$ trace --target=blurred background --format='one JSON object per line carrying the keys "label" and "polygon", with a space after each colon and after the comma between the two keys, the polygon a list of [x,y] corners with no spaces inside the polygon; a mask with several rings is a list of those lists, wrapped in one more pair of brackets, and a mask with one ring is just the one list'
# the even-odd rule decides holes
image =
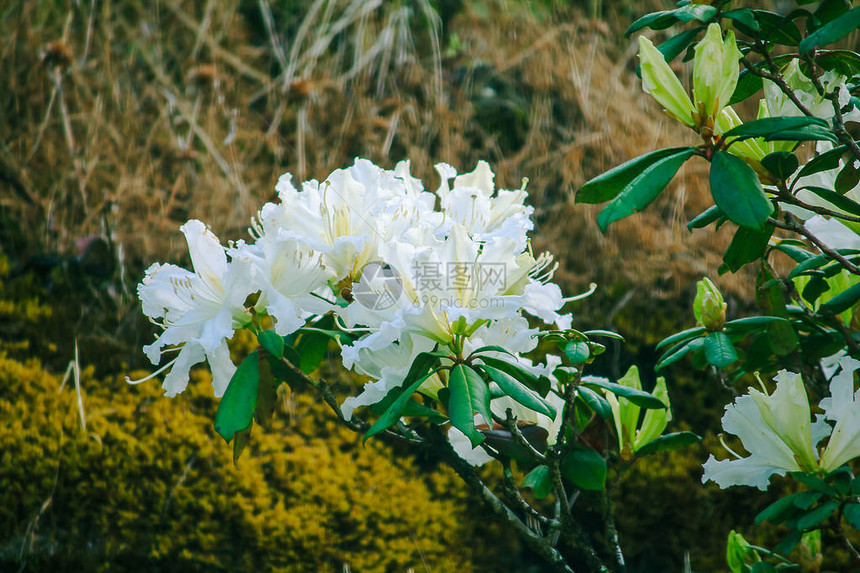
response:
{"label": "blurred background", "polygon": [[[687,231],[685,224],[708,205],[704,162],[689,162],[658,203],[601,234],[594,220],[600,206],[573,205],[574,192],[586,180],[634,156],[662,147],[692,144],[694,134],[678,127],[642,92],[635,74],[635,42],[622,34],[637,16],[667,6],[658,0],[398,0],[158,0],[9,0],[0,11],[0,571],[216,571],[355,572],[540,571],[542,566],[503,527],[495,526],[452,472],[373,440],[363,447],[355,435],[338,428],[316,396],[281,394],[273,428],[256,432],[238,468],[210,424],[216,407],[206,369],[195,371],[191,388],[175,400],[162,399],[158,380],[129,387],[124,376],[142,377],[150,367],[140,349],[156,332],[142,317],[134,288],[153,261],[190,264],[179,226],[190,218],[202,219],[222,238],[247,238],[248,221],[273,193],[279,174],[319,179],[363,156],[386,168],[405,158],[430,190],[439,184],[432,165],[442,161],[469,172],[480,158],[492,164],[499,187],[518,188],[526,176],[536,221],[535,251],[552,251],[561,265],[556,277],[569,296],[598,283],[596,295],[572,308],[580,328],[614,328],[628,339],[595,365],[596,372],[616,377],[635,362],[652,385],[655,342],[691,324],[695,280],[715,273],[731,232]],[[681,363],[667,373],[677,429],[691,429],[706,437],[703,445],[638,464],[622,484],[618,509],[619,527],[632,572],[681,571],[686,554],[696,571],[725,571],[725,535],[734,527],[762,545],[779,538],[776,532],[752,526],[752,518],[771,498],[756,491],[722,491],[700,485],[701,463],[718,445],[712,433],[731,395],[712,376]],[[752,308],[750,275],[718,277],[735,317]],[[362,381],[338,373],[333,352],[327,370],[342,395],[355,394]],[[250,341],[238,339],[236,357],[248,351]],[[653,35],[658,43],[672,30]]]}

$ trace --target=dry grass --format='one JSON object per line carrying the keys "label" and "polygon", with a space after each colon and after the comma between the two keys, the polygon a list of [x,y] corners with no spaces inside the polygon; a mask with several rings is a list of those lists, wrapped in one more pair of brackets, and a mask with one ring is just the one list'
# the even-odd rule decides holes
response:
{"label": "dry grass", "polygon": [[270,197],[278,174],[289,170],[300,178],[320,177],[362,155],[390,168],[399,159],[410,158],[414,173],[435,187],[434,162],[446,161],[465,171],[481,157],[493,163],[500,184],[514,187],[526,176],[539,221],[538,247],[554,250],[562,261],[560,276],[571,290],[591,282],[636,284],[672,296],[696,277],[714,271],[726,239],[702,230],[690,235],[683,225],[704,206],[703,164],[692,162],[659,203],[601,236],[594,222],[596,208],[572,204],[574,190],[590,177],[622,161],[655,148],[692,140],[643,96],[633,74],[634,54],[618,36],[619,18],[640,14],[659,2],[620,3],[612,9],[586,5],[594,14],[615,18],[611,24],[583,17],[576,8],[536,8],[513,2],[468,3],[440,30],[441,22],[426,0],[361,2],[357,0],[308,0],[275,10],[268,0],[195,3],[165,0],[147,8],[135,2],[80,2],[66,7],[45,1],[17,1],[3,9],[0,25],[0,124],[5,132],[0,145],[0,234],[5,252],[21,258],[40,252],[75,254],[81,239],[94,235],[110,236],[120,249],[132,281],[149,261],[180,257],[184,249],[176,228],[189,217],[204,219],[223,237],[242,236],[250,216]]}

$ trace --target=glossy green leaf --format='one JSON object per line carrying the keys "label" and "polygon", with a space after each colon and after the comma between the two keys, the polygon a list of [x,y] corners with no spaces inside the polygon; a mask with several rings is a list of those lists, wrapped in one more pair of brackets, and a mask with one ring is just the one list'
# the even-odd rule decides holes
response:
{"label": "glossy green leaf", "polygon": [[600,380],[589,379],[588,381],[583,381],[582,386],[589,388],[599,388],[604,389],[618,396],[625,398],[634,404],[643,408],[652,409],[663,409],[667,408],[666,404],[662,402],[659,398],[647,392],[619,384]]}
{"label": "glossy green leaf", "polygon": [[668,184],[683,164],[693,155],[695,148],[681,148],[677,153],[661,158],[647,166],[626,185],[623,189],[599,214],[597,218],[598,225],[604,233],[610,224],[642,210],[653,201]]}
{"label": "glossy green leaf", "polygon": [[594,329],[592,330],[588,330],[582,333],[589,337],[596,336],[600,336],[614,339],[623,341],[624,340],[623,336],[613,331],[598,329]]}
{"label": "glossy green leaf", "polygon": [[481,355],[479,358],[483,363],[502,371],[538,393],[542,397],[546,397],[550,389],[550,380],[543,378],[539,378],[526,370],[520,365],[505,360]]}
{"label": "glossy green leaf", "polygon": [[676,362],[691,352],[695,352],[701,349],[704,342],[703,338],[693,338],[677,345],[669,350],[660,357],[654,371],[658,371]]}
{"label": "glossy green leaf", "polygon": [[563,477],[579,488],[585,490],[604,490],[607,468],[605,459],[598,453],[590,449],[576,447],[561,461],[560,468]]}
{"label": "glossy green leaf", "polygon": [[555,409],[544,401],[537,392],[532,390],[506,373],[490,366],[485,365],[481,367],[495,383],[503,390],[505,394],[521,404],[532,410],[543,414],[551,418],[555,418],[556,414]]}
{"label": "glossy green leaf", "polygon": [[674,14],[675,10],[669,10],[650,13],[641,17],[635,21],[631,25],[625,32],[625,37],[629,37],[633,33],[643,28],[648,27],[657,30],[665,29],[677,22],[677,18]]}
{"label": "glossy green leaf", "polygon": [[777,13],[760,10],[753,10],[757,21],[760,23],[761,37],[766,40],[778,44],[790,46],[796,46],[801,40],[802,36],[797,26],[792,20]]}
{"label": "glossy green leaf", "polygon": [[696,20],[706,23],[710,20],[717,14],[718,10],[716,7],[705,4],[689,4],[675,10],[675,15],[681,22],[688,22]]}
{"label": "glossy green leaf", "polygon": [[710,185],[715,203],[729,219],[741,226],[755,229],[764,230],[767,219],[773,212],[773,206],[766,195],[756,174],[743,160],[726,152],[716,152],[712,159],[710,173]]}
{"label": "glossy green leaf", "polygon": [[818,155],[812,159],[803,166],[798,174],[798,178],[833,169],[835,169],[839,166],[841,157],[847,150],[847,145],[841,145]]}
{"label": "glossy green leaf", "polygon": [[779,499],[771,504],[759,513],[755,518],[755,522],[758,526],[767,521],[777,525],[787,520],[793,515],[797,513],[798,509],[794,504],[795,500],[805,492],[790,495]]}
{"label": "glossy green leaf", "polygon": [[763,87],[763,78],[752,73],[747,69],[740,72],[738,81],[735,90],[730,99],[729,105],[734,105],[745,100],[760,91]]}
{"label": "glossy green leaf", "polygon": [[214,422],[215,430],[229,443],[237,432],[248,429],[253,420],[258,395],[259,379],[259,359],[258,352],[254,351],[246,357],[236,370],[218,406]]}
{"label": "glossy green leaf", "polygon": [[756,19],[754,12],[752,10],[745,8],[736,9],[727,11],[722,14],[722,17],[734,20],[737,23],[741,24],[752,31],[758,31],[760,27],[759,23]]}
{"label": "glossy green leaf", "polygon": [[702,228],[707,226],[725,216],[720,209],[715,205],[701,213],[688,223],[687,226],[688,231],[692,231],[694,229]]}
{"label": "glossy green leaf", "polygon": [[672,345],[682,341],[692,339],[705,333],[706,329],[700,325],[674,334],[660,341],[655,348],[655,350],[661,350],[661,349]]}
{"label": "glossy green leaf", "polygon": [[663,55],[667,62],[670,62],[688,47],[691,43],[695,41],[697,37],[703,28],[699,27],[684,31],[676,35],[661,43],[657,48]]}
{"label": "glossy green leaf", "polygon": [[828,128],[815,125],[808,126],[792,130],[786,130],[773,133],[764,137],[765,141],[788,141],[792,142],[807,141],[827,141],[835,143],[839,140],[833,132]]}
{"label": "glossy green leaf", "polygon": [[238,462],[244,450],[250,441],[253,424],[252,422],[245,430],[238,431],[234,433],[232,458],[235,467],[238,468]]}
{"label": "glossy green leaf", "polygon": [[840,194],[844,194],[853,189],[860,183],[860,168],[856,166],[856,160],[847,162],[839,172],[835,180],[834,185],[835,191]]}
{"label": "glossy green leaf", "polygon": [[572,364],[576,365],[581,364],[587,361],[590,355],[590,351],[588,343],[583,341],[571,340],[564,345],[564,354]]}
{"label": "glossy green leaf", "polygon": [[819,47],[833,43],[857,29],[860,25],[860,7],[857,7],[824,25],[802,40],[799,44],[798,48],[800,53],[803,54]]}
{"label": "glossy green leaf", "polygon": [[258,343],[268,352],[274,357],[279,359],[283,357],[284,349],[284,338],[272,330],[263,330],[257,335]]}
{"label": "glossy green leaf", "polygon": [[849,525],[856,530],[860,530],[860,503],[853,502],[845,505],[843,512],[844,517]]}
{"label": "glossy green leaf", "polygon": [[857,283],[826,302],[821,304],[820,308],[835,314],[839,314],[854,306],[860,299],[860,283]]}
{"label": "glossy green leaf", "polygon": [[586,182],[575,195],[575,202],[580,203],[596,204],[605,202],[615,197],[625,189],[645,168],[664,158],[675,155],[686,148],[668,148],[654,151],[630,160]]}
{"label": "glossy green leaf", "polygon": [[840,502],[836,500],[831,500],[825,502],[818,507],[810,511],[797,519],[797,530],[805,530],[815,526],[829,519],[839,507]]}
{"label": "glossy green leaf", "polygon": [[608,401],[600,394],[585,386],[580,386],[577,390],[577,394],[588,407],[603,419],[610,419],[612,415],[611,407]]}
{"label": "glossy green leaf", "polygon": [[789,131],[793,131],[810,126],[815,126],[827,128],[828,124],[825,120],[815,117],[803,117],[771,117],[758,119],[747,122],[733,128],[724,134],[725,137],[736,137],[740,138],[755,137],[766,137],[780,132]]}
{"label": "glossy green leaf", "polygon": [[763,230],[746,227],[739,227],[723,257],[723,261],[728,269],[732,272],[736,272],[745,265],[759,260],[765,254],[770,238],[775,230],[772,225],[766,225]]}
{"label": "glossy green leaf", "polygon": [[[472,375],[477,376],[472,369],[461,364],[457,364],[451,369],[448,380],[448,386],[450,393],[448,404],[448,410],[452,425],[468,437],[474,448],[484,441],[484,437],[477,431],[474,421],[474,412],[477,411],[486,418],[485,411],[489,411],[490,393],[485,383],[478,377],[479,384],[474,384]],[[491,416],[487,423],[492,424]]]}
{"label": "glossy green leaf", "polygon": [[635,453],[640,456],[649,455],[655,453],[678,450],[688,447],[701,441],[701,437],[692,432],[686,431],[681,432],[672,433],[661,436],[641,446]]}
{"label": "glossy green leaf", "polygon": [[544,499],[552,490],[552,481],[550,469],[544,465],[539,465],[523,478],[522,487],[532,489],[534,496],[538,499]]}
{"label": "glossy green leaf", "polygon": [[427,379],[439,370],[433,368],[437,358],[431,353],[420,353],[415,358],[401,386],[390,390],[388,395],[382,400],[390,403],[384,412],[364,435],[362,439],[366,442],[369,438],[385,430],[393,425],[403,416],[403,412],[412,396]]}
{"label": "glossy green leaf", "polygon": [[789,178],[797,169],[799,165],[799,161],[793,153],[784,151],[778,151],[769,154],[761,160],[762,165],[772,174],[783,181]]}
{"label": "glossy green leaf", "polygon": [[277,388],[280,384],[280,381],[275,379],[272,372],[271,364],[279,359],[269,356],[264,356],[260,354],[259,361],[258,392],[254,414],[254,420],[264,428],[268,428],[271,421],[277,399]]}
{"label": "glossy green leaf", "polygon": [[704,346],[705,356],[708,362],[713,365],[720,368],[726,368],[738,359],[737,353],[729,337],[724,332],[711,332],[704,340]]}

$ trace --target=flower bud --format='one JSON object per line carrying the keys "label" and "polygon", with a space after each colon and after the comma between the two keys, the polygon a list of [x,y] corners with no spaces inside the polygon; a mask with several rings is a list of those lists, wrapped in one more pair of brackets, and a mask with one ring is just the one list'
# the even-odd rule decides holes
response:
{"label": "flower bud", "polygon": [[671,116],[690,127],[694,127],[693,116],[694,109],[687,92],[661,53],[647,37],[639,36],[639,53],[643,86],[643,90],[654,98],[664,109]]}
{"label": "flower bud", "polygon": [[751,563],[757,562],[761,560],[754,548],[750,544],[742,535],[733,530],[728,534],[726,558],[729,568],[732,573],[742,573],[747,566]]}
{"label": "flower bud", "polygon": [[703,326],[709,331],[717,331],[721,330],[725,322],[725,311],[727,306],[717,286],[709,278],[705,278],[697,283],[697,294],[694,301],[694,314],[697,320],[697,324]]}
{"label": "flower bud", "polygon": [[738,61],[742,55],[736,44],[734,32],[728,31],[724,41],[719,24],[711,23],[708,28],[705,37],[696,45],[693,70],[694,98],[697,108],[701,107],[709,117],[716,117],[722,108],[728,104],[736,88],[739,75],[739,66]]}

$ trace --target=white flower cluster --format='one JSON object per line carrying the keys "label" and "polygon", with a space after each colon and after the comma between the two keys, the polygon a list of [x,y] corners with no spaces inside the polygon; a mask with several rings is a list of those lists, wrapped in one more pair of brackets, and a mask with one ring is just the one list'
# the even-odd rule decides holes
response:
{"label": "white flower cluster", "polygon": [[502,356],[544,375],[552,366],[536,366],[518,355],[531,350],[537,345],[523,311],[547,324],[569,329],[572,317],[559,313],[565,301],[558,286],[551,281],[555,267],[550,256],[533,257],[527,236],[533,209],[525,204],[526,190],[495,190],[494,176],[487,163],[480,161],[473,172],[460,175],[447,163],[435,166],[442,180],[436,193],[425,191],[421,181],[411,176],[409,162],[399,162],[392,172],[361,158],[350,167],[333,172],[324,182],[306,181],[298,190],[287,173],[276,184],[280,202],[265,204],[253,226],[253,242],[237,241],[225,249],[203,223],[192,219],[181,228],[188,242],[194,272],[171,265],[152,265],[138,289],[144,313],[165,330],[145,351],[155,365],[167,351],[179,354],[157,373],[170,369],[163,384],[168,397],[185,390],[190,366],[207,359],[212,370],[216,397],[223,394],[235,369],[226,344],[236,330],[250,326],[255,316],[270,316],[279,335],[291,335],[314,318],[333,311],[341,328],[360,336],[342,349],[344,366],[372,378],[360,396],[347,399],[342,409],[348,418],[356,406],[373,404],[403,381],[416,355],[440,346],[464,353],[486,345],[500,345],[518,356]]}

